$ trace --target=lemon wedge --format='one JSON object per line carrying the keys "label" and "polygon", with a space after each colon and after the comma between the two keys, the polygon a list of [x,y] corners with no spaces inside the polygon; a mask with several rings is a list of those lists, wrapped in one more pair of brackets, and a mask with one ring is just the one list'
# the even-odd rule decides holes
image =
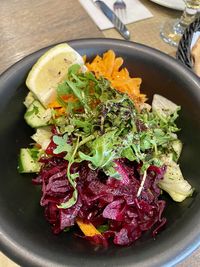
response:
{"label": "lemon wedge", "polygon": [[61,44],[57,45],[50,49],[38,59],[38,60],[34,65],[29,73],[26,81],[26,85],[36,98],[46,107],[51,103],[56,100],[56,88],[59,83],[63,81],[67,74],[68,68],[73,64],[77,64],[81,65],[84,70],[84,62],[82,56],[66,43]]}

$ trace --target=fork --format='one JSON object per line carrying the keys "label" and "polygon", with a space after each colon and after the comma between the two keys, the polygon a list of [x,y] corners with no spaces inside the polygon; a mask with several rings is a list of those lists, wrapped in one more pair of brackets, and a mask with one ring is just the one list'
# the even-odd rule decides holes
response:
{"label": "fork", "polygon": [[125,4],[124,0],[116,0],[113,5],[113,8],[115,12],[118,16],[119,17],[121,17],[121,19],[125,19],[124,18],[126,14],[126,2]]}

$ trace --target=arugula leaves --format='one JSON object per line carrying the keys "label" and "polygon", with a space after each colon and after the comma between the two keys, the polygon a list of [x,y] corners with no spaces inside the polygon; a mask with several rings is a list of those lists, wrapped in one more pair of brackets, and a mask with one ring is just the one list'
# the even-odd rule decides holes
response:
{"label": "arugula leaves", "polygon": [[87,155],[82,152],[79,152],[79,155],[82,160],[86,160],[92,163],[92,165],[91,165],[93,169],[99,168],[103,168],[116,158],[118,157],[115,150],[117,145],[119,145],[119,143],[116,137],[116,130],[105,133],[103,136],[96,137],[95,141],[90,145],[91,147],[91,152],[92,156]]}
{"label": "arugula leaves", "polygon": [[74,190],[72,197],[66,203],[62,203],[59,208],[68,208],[74,205],[77,201],[78,193],[76,186],[76,180],[79,174],[70,172],[71,165],[75,162],[88,161],[91,169],[102,169],[106,175],[119,179],[122,178],[115,168],[115,160],[123,157],[133,161],[142,162],[142,167],[141,172],[144,178],[148,167],[152,164],[159,166],[163,163],[160,159],[163,154],[167,154],[172,147],[173,142],[178,139],[175,133],[179,130],[174,122],[178,116],[177,110],[170,116],[164,118],[155,112],[144,110],[138,112],[130,98],[125,94],[123,94],[110,87],[110,82],[102,77],[98,79],[90,72],[81,73],[79,65],[72,65],[68,72],[67,79],[60,84],[57,89],[57,97],[60,104],[66,109],[66,113],[55,120],[55,124],[60,136],[53,136],[53,141],[57,146],[54,150],[54,154],[66,153],[64,158],[68,161],[67,174],[67,178]]}
{"label": "arugula leaves", "polygon": [[54,154],[59,154],[63,152],[65,152],[70,153],[72,149],[71,145],[70,145],[67,143],[68,139],[68,134],[66,134],[62,136],[53,136],[53,141],[57,146],[54,150]]}

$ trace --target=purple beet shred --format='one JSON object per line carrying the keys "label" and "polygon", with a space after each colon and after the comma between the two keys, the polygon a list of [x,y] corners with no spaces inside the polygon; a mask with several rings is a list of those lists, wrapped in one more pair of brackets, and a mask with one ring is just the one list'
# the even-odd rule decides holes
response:
{"label": "purple beet shred", "polygon": [[85,238],[96,244],[108,245],[108,240],[112,240],[114,244],[119,245],[126,246],[131,244],[140,237],[142,233],[151,229],[153,237],[162,229],[166,222],[166,218],[162,216],[163,211],[165,207],[165,201],[159,199],[161,192],[157,184],[163,177],[165,171],[165,167],[150,166],[147,171],[147,176],[141,194],[137,198],[137,193],[141,183],[142,177],[138,174],[142,165],[123,159],[116,160],[117,170],[122,176],[121,180],[106,176],[101,170],[91,170],[88,166],[87,161],[72,165],[71,171],[80,173],[77,179],[78,200],[75,205],[67,209],[61,209],[57,206],[69,200],[73,193],[73,189],[66,177],[67,163],[62,157],[54,156],[49,157],[41,159],[43,166],[38,176],[32,182],[37,185],[41,183],[42,189],[42,195],[40,203],[43,206],[46,219],[51,224],[53,233],[58,234],[67,228],[75,225],[77,218],[81,219],[86,222],[90,222],[97,228],[103,225],[107,225],[108,229],[100,235]]}

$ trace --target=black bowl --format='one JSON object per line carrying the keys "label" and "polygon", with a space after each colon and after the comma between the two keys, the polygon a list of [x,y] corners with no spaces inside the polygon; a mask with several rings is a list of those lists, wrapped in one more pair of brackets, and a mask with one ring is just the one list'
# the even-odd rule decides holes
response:
{"label": "black bowl", "polygon": [[31,175],[21,175],[17,173],[17,157],[20,147],[27,146],[30,142],[31,129],[25,123],[23,119],[24,107],[22,103],[27,92],[25,81],[28,72],[34,63],[48,48],[43,49],[25,58],[6,71],[0,78],[0,158],[1,165],[0,196],[0,242],[2,251],[15,261],[23,266],[110,266],[172,266],[188,255],[200,245],[200,178],[199,152],[200,148],[200,87],[199,80],[195,75],[172,58],[160,52],[142,45],[113,39],[87,39],[67,42],[82,55],[86,54],[89,59],[111,48],[120,56],[124,57],[124,64],[129,70],[131,75],[141,77],[143,81],[142,86],[142,91],[147,93],[151,102],[153,93],[158,93],[170,99],[182,107],[178,124],[182,129],[180,136],[184,144],[184,149],[180,160],[183,172],[188,181],[196,188],[194,195],[182,203],[175,203],[166,195],[167,203],[165,215],[168,219],[167,227],[154,240],[148,232],[131,247],[120,247],[98,248],[91,245],[85,240],[79,238],[70,233],[64,233],[56,236],[51,233],[50,227],[43,215],[43,210],[39,204],[41,194],[39,187],[31,185]]}

